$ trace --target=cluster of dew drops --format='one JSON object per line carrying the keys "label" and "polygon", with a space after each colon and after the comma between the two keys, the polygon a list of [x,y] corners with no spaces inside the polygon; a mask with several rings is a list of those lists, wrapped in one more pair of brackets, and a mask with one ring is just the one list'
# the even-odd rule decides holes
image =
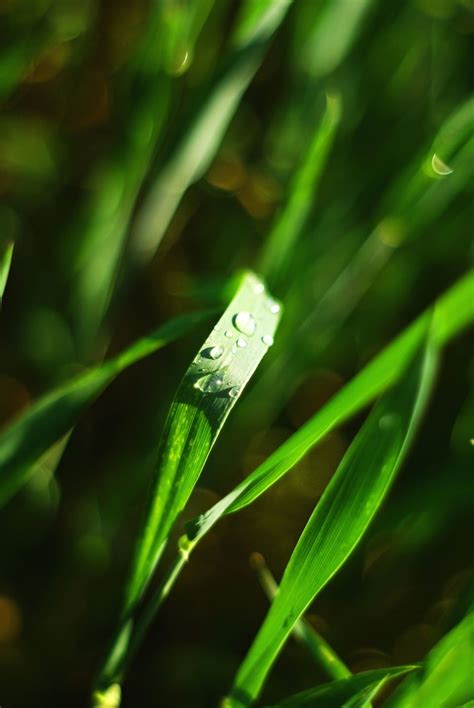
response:
{"label": "cluster of dew drops", "polygon": [[[226,351],[221,345],[204,346],[194,362],[194,366],[201,366],[197,371],[204,373],[194,382],[194,387],[205,393],[222,393],[226,388],[223,369],[219,369],[210,371],[202,366],[205,360],[220,360]],[[233,341],[230,351],[231,356],[236,354],[238,350],[247,347],[248,343],[247,339],[255,334],[257,327],[257,322],[251,313],[246,311],[238,311],[232,318],[233,328],[224,330],[225,338]],[[266,307],[271,313],[276,315],[280,309],[280,305],[269,297],[266,301]],[[237,398],[241,390],[236,385],[225,391],[230,398]],[[264,334],[261,338],[262,343],[267,347],[273,346],[273,337],[269,334]],[[263,294],[265,290],[263,283],[256,281],[253,286],[254,292],[258,294]],[[213,330],[219,331],[221,325],[217,324]]]}

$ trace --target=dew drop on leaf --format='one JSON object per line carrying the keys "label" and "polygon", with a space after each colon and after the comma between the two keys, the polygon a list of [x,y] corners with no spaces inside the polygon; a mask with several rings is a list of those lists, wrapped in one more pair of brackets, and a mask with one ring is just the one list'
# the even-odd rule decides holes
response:
{"label": "dew drop on leaf", "polygon": [[238,331],[248,336],[253,335],[256,329],[256,322],[254,318],[251,313],[245,311],[241,311],[234,316],[233,321],[234,325]]}

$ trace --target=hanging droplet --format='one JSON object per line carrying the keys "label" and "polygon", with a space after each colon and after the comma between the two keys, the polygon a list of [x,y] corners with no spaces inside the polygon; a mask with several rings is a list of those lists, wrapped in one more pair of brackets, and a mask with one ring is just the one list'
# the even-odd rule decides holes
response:
{"label": "hanging droplet", "polygon": [[240,337],[236,340],[237,347],[241,348],[245,348],[247,346],[247,342],[244,338]]}
{"label": "hanging droplet", "polygon": [[203,376],[198,379],[194,384],[194,388],[198,389],[205,393],[216,393],[220,391],[222,387],[223,383],[223,375],[219,372],[215,372]]}
{"label": "hanging droplet", "polygon": [[431,164],[433,171],[438,175],[442,176],[446,176],[453,173],[454,169],[447,165],[435,152],[432,157]]}
{"label": "hanging droplet", "polygon": [[264,344],[268,347],[272,346],[274,342],[274,340],[272,336],[267,334],[265,335],[263,335],[261,339],[263,343]]}
{"label": "hanging droplet", "polygon": [[219,331],[220,329],[220,325],[218,322],[213,328],[214,331]]}
{"label": "hanging droplet", "polygon": [[228,338],[232,338],[233,336],[233,332],[230,330],[226,330],[224,334],[225,337]]}
{"label": "hanging droplet", "polygon": [[233,321],[234,325],[238,331],[248,336],[253,335],[256,329],[256,322],[254,318],[251,313],[245,311],[241,311],[234,316]]}
{"label": "hanging droplet", "polygon": [[239,395],[239,388],[237,387],[232,387],[228,392],[229,397],[233,398],[237,398]]}

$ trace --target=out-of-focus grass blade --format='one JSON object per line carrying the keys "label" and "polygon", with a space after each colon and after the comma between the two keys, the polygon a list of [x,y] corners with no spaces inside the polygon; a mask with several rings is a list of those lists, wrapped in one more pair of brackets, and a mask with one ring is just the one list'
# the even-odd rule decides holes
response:
{"label": "out-of-focus grass blade", "polygon": [[427,397],[433,380],[435,359],[434,350],[429,346],[414,358],[400,380],[376,405],[351,445],[305,527],[286,568],[278,592],[262,625],[239,670],[232,689],[230,701],[232,706],[248,706],[256,699],[273,664],[295,623],[321,590],[341,567],[359,542],[384,499],[406,453],[426,404]]}
{"label": "out-of-focus grass blade", "polygon": [[311,209],[315,193],[320,179],[340,121],[341,111],[341,101],[339,95],[328,95],[325,113],[320,123],[316,128],[313,138],[297,171],[290,187],[287,201],[271,230],[263,251],[261,270],[273,288],[283,280],[293,250],[302,228]]}
{"label": "out-of-focus grass blade", "polygon": [[[144,592],[161,554],[172,526],[185,506],[224,423],[258,365],[270,346],[280,318],[280,305],[266,293],[263,283],[251,273],[246,273],[241,280],[238,290],[190,366],[179,387],[169,412],[159,447],[155,479],[141,535],[138,541],[126,592],[120,627],[111,650],[99,675],[96,688],[101,692],[119,679],[131,640],[134,652],[138,642],[130,617]],[[153,613],[139,627],[140,639]]]}
{"label": "out-of-focus grass blade", "polygon": [[196,39],[206,19],[216,0],[193,0],[185,2],[177,2],[173,0],[164,0],[162,13],[163,27],[160,39],[164,42],[163,57],[164,70],[173,75],[182,75],[192,63]]}
{"label": "out-of-focus grass blade", "polygon": [[[317,633],[309,622],[302,617],[295,624],[293,628],[293,634],[295,638],[305,646],[314,660],[327,674],[331,678],[336,680],[350,676],[351,672],[321,635]],[[278,586],[262,555],[258,553],[253,553],[250,560],[253,568],[256,572],[260,583],[266,595],[270,601],[274,598],[278,591]]]}
{"label": "out-of-focus grass blade", "polygon": [[324,4],[321,12],[301,50],[301,62],[304,69],[316,76],[323,76],[334,70],[346,56],[356,36],[363,19],[373,0],[335,0]]}
{"label": "out-of-focus grass blade", "polygon": [[210,313],[191,313],[177,318],[163,325],[150,335],[139,340],[115,357],[78,375],[70,381],[49,393],[40,399],[9,427],[0,434],[0,505],[6,502],[28,479],[32,466],[55,443],[70,430],[86,407],[91,404],[114,378],[127,367],[156,351],[167,344],[183,336],[199,323],[210,318]]}
{"label": "out-of-focus grass blade", "polygon": [[361,692],[368,689],[372,691],[374,687],[379,688],[381,683],[393,678],[400,677],[418,668],[415,666],[402,666],[396,667],[372,670],[341,679],[309,689],[286,699],[271,708],[338,708],[349,705],[352,698],[359,696]]}
{"label": "out-of-focus grass blade", "polygon": [[[272,454],[237,487],[207,512],[188,525],[188,535],[195,542],[204,535],[222,515],[236,511],[251,503],[289,470],[327,433],[366,406],[398,379],[410,358],[414,353],[431,315],[430,311],[423,314],[336,394],[306,423]],[[459,281],[436,302],[431,327],[431,335],[436,345],[442,346],[465,326],[474,321],[473,297],[474,293],[474,270]]]}
{"label": "out-of-focus grass blade", "polygon": [[201,106],[193,123],[182,138],[169,162],[160,172],[136,219],[132,247],[138,260],[148,260],[156,250],[185,191],[205,173],[217,151],[226,130],[239,104],[243,94],[258,69],[271,38],[284,18],[292,0],[248,0],[242,8],[232,40],[233,52],[225,68]]}
{"label": "out-of-focus grass blade", "polygon": [[391,708],[423,708],[427,706],[444,706],[451,708],[463,705],[474,699],[474,664],[473,660],[474,640],[474,612],[470,612],[465,618],[446,635],[440,641],[429,653],[423,662],[421,671],[404,681],[390,699],[387,705]]}
{"label": "out-of-focus grass blade", "polygon": [[144,590],[171,527],[184,506],[199,476],[207,458],[227,417],[273,340],[280,316],[280,305],[267,295],[260,280],[249,273],[244,275],[237,292],[183,378],[168,415],[158,454],[157,474],[143,531],[139,542],[126,600],[127,610],[133,606]]}
{"label": "out-of-focus grass blade", "polygon": [[4,245],[0,244],[0,307],[1,305],[3,296],[7,282],[11,264],[14,246],[14,242],[9,242]]}

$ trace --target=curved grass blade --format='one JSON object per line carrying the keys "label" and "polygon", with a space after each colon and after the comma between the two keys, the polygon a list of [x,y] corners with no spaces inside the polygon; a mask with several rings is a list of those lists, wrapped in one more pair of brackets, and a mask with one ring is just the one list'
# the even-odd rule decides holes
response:
{"label": "curved grass blade", "polygon": [[309,689],[290,697],[271,708],[339,708],[350,705],[349,701],[368,690],[372,692],[375,688],[379,689],[381,685],[390,679],[400,677],[417,669],[417,666],[401,666],[388,668],[378,669],[360,673]]}
{"label": "curved grass blade", "polygon": [[424,409],[433,378],[435,358],[433,348],[427,347],[410,365],[397,385],[386,393],[376,405],[351,445],[305,527],[286,568],[278,592],[264,621],[250,649],[239,670],[232,689],[230,703],[233,707],[250,705],[257,697],[274,662],[296,622],[318,594],[345,562],[361,539],[372,519],[381,505],[406,454]]}
{"label": "curved grass blade", "polygon": [[293,250],[306,220],[311,210],[315,193],[333,143],[336,131],[340,121],[341,113],[341,101],[339,95],[327,95],[326,109],[322,119],[317,127],[300,166],[297,171],[289,190],[288,200],[270,232],[262,255],[261,270],[273,288],[282,282]]}
{"label": "curved grass blade", "polygon": [[404,681],[390,699],[387,705],[391,708],[423,708],[427,706],[443,706],[450,707],[461,706],[474,699],[474,679],[473,662],[474,640],[474,612],[470,612],[467,616],[446,635],[439,642],[429,653],[423,662],[421,671]]}
{"label": "curved grass blade", "polygon": [[11,265],[12,258],[14,246],[14,242],[9,242],[4,245],[0,245],[0,305],[1,307],[4,292],[6,286]]}
{"label": "curved grass blade", "polygon": [[[332,679],[336,680],[350,676],[351,672],[321,635],[317,633],[309,622],[302,617],[295,624],[293,628],[293,636],[306,647],[317,665],[325,671]],[[267,597],[270,601],[274,598],[278,591],[278,586],[271,572],[268,567],[264,558],[260,553],[253,553],[250,560],[252,568],[256,571],[260,584]]]}
{"label": "curved grass blade", "polygon": [[199,323],[210,318],[211,314],[207,312],[190,314],[179,317],[163,325],[153,333],[139,340],[115,357],[78,375],[70,381],[42,397],[7,429],[0,434],[0,505],[5,503],[29,478],[34,464],[61,438],[66,435],[81,414],[120,373],[129,366],[175,340],[186,334]]}
{"label": "curved grass blade", "polygon": [[239,289],[188,369],[178,389],[168,414],[157,455],[156,474],[141,535],[138,540],[129,580],[126,590],[123,610],[119,628],[110,651],[99,673],[96,689],[101,693],[123,677],[124,668],[135,652],[153,616],[153,607],[145,610],[146,619],[133,617],[138,601],[142,598],[174,523],[186,504],[225,421],[272,342],[280,317],[280,305],[266,294],[263,283],[250,272],[242,278]]}
{"label": "curved grass blade", "polygon": [[185,191],[205,173],[215,155],[230,122],[240,103],[242,97],[260,65],[269,42],[283,20],[293,0],[247,0],[243,7],[232,41],[233,51],[224,70],[213,86],[197,114],[196,118],[182,139],[168,163],[159,174],[136,219],[132,245],[137,260],[148,260],[157,249],[180,201]]}

